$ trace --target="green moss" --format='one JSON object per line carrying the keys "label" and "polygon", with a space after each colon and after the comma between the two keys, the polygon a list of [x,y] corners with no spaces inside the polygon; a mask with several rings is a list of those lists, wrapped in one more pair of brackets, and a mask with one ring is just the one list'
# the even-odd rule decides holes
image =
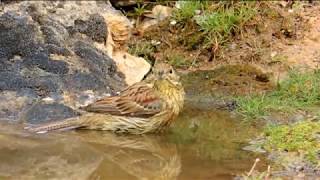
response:
{"label": "green moss", "polygon": [[268,115],[274,112],[280,112],[290,114],[294,112],[299,109],[305,109],[311,106],[316,105],[320,102],[320,71],[316,71],[307,73],[300,73],[296,71],[291,71],[289,74],[289,78],[281,82],[278,89],[272,92],[260,95],[252,95],[244,97],[237,97],[238,107],[237,111],[241,114],[247,119],[255,119],[260,117],[264,115]]}
{"label": "green moss", "polygon": [[271,126],[267,127],[265,131],[266,141],[264,148],[270,151],[272,150],[276,150],[292,152],[297,152],[301,153],[310,161],[314,163],[318,162],[320,160],[318,155],[320,152],[320,142],[319,138],[320,128],[320,122],[303,121],[305,122],[296,123],[291,125]]}
{"label": "green moss", "polygon": [[201,47],[200,45],[204,42],[205,36],[205,34],[201,32],[195,32],[197,33],[193,33],[188,37],[190,38],[179,37],[183,40],[180,40],[184,43],[183,44],[187,49],[188,50],[196,50]]}
{"label": "green moss", "polygon": [[166,61],[174,67],[177,68],[186,68],[191,66],[192,64],[191,60],[187,58],[183,55],[178,53],[171,53],[166,56]]}
{"label": "green moss", "polygon": [[276,56],[272,57],[270,62],[268,63],[283,63],[287,61],[288,57],[289,56],[279,55],[274,55]]}

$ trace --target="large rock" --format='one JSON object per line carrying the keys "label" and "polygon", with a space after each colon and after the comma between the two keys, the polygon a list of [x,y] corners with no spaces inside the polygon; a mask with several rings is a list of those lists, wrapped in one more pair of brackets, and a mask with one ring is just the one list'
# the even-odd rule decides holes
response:
{"label": "large rock", "polygon": [[[123,66],[122,58],[120,63],[112,56],[119,46],[114,45],[119,44],[123,46],[130,36],[130,24],[119,12],[115,10],[107,2],[85,1],[30,1],[10,2],[1,4],[0,19],[0,96],[1,103],[0,108],[0,119],[19,120],[26,120],[33,123],[38,122],[54,120],[77,115],[73,110],[92,101],[97,98],[106,95],[114,94],[128,85],[141,80],[150,67],[143,59],[129,58],[127,64],[132,65],[129,72]],[[114,24],[109,28],[110,20],[105,19],[111,17],[122,17],[122,27],[127,28],[127,37],[122,33],[111,33],[116,30]],[[138,75],[134,78],[130,77],[135,68]],[[121,38],[114,37],[120,34]]]}

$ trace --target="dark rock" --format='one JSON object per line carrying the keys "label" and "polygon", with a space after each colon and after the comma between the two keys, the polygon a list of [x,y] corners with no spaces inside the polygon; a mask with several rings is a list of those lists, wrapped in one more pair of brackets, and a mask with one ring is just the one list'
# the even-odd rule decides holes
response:
{"label": "dark rock", "polygon": [[8,60],[7,58],[0,58],[0,71],[13,71],[15,69],[19,69],[20,65],[18,64],[14,61],[11,60],[13,59]]}
{"label": "dark rock", "polygon": [[[46,44],[58,47],[62,49],[66,49],[63,51],[67,51],[66,47],[66,42],[69,38],[69,34],[66,28],[61,24],[50,19],[50,17],[46,17],[38,20],[40,24],[40,26],[41,32],[42,32],[45,39]],[[64,54],[62,55],[66,55],[68,54]]]}
{"label": "dark rock", "polygon": [[30,88],[29,80],[24,78],[16,72],[10,72],[6,71],[4,72],[0,72],[0,91],[7,90],[11,90],[16,91],[20,89]]}
{"label": "dark rock", "polygon": [[74,51],[80,58],[81,56],[80,61],[85,64],[85,66],[89,68],[90,71],[98,76],[103,77],[107,77],[105,76],[109,75],[113,76],[116,72],[116,65],[114,61],[109,57],[102,52],[96,49],[96,48],[89,44],[85,42],[81,41],[77,41],[74,45]]}
{"label": "dark rock", "polygon": [[49,59],[48,54],[42,53],[38,53],[26,58],[23,62],[26,66],[33,67],[37,67],[47,72],[49,72],[55,74],[65,74],[69,71],[67,63],[62,61],[54,61]]}
{"label": "dark rock", "polygon": [[52,44],[48,44],[45,46],[49,53],[52,54],[56,54],[60,55],[69,56],[71,55],[71,53],[67,48],[56,46],[58,45]]}
{"label": "dark rock", "polygon": [[[32,2],[24,1],[20,1],[4,5],[4,11],[0,11],[0,98],[2,99],[0,107],[0,119],[11,119],[16,120],[24,114],[27,114],[27,119],[31,122],[35,123],[66,118],[74,114],[71,108],[57,103],[66,102],[78,105],[90,98],[104,94],[104,93],[113,94],[125,87],[124,78],[122,74],[118,72],[116,64],[108,55],[94,46],[95,41],[105,43],[108,32],[107,25],[104,18],[100,15],[96,13],[97,9],[92,7],[91,13],[84,13],[86,21],[81,21],[78,10],[71,10],[74,8],[78,8],[84,5],[71,2],[38,1]],[[50,97],[53,103],[49,104],[39,103],[39,100]],[[88,92],[93,93],[90,97],[82,96]],[[72,36],[69,32],[70,28],[75,32]],[[11,96],[6,98],[7,93]],[[96,4],[92,2],[93,7]],[[8,10],[7,6],[12,8]],[[73,7],[67,10],[63,9]],[[64,5],[68,2],[68,6]]]}
{"label": "dark rock", "polygon": [[[101,91],[106,90],[106,85],[101,79],[97,77],[93,74],[90,74],[77,72],[77,73],[69,75],[65,77],[65,83],[67,88],[71,90],[78,90],[83,91],[92,89],[95,90],[99,90]],[[111,92],[107,92],[105,93],[109,93]]]}
{"label": "dark rock", "polygon": [[47,76],[28,78],[22,76],[17,72],[13,72],[3,71],[5,72],[0,72],[0,91],[8,90],[13,91],[19,92],[28,89],[32,90],[34,93],[41,97],[47,96],[48,95],[54,92],[61,93],[62,93],[61,83],[53,76]]}
{"label": "dark rock", "polygon": [[133,8],[136,7],[138,3],[136,0],[110,0],[110,3],[115,7],[119,9],[124,9],[126,11],[135,9]]}
{"label": "dark rock", "polygon": [[238,106],[237,102],[234,100],[228,100],[230,101],[225,101],[225,103],[222,107],[222,109],[225,109],[229,111],[234,111]]}
{"label": "dark rock", "polygon": [[61,94],[63,90],[62,91],[61,79],[60,81],[59,77],[51,76],[43,76],[41,77],[36,77],[30,80],[30,84],[32,89],[34,90],[37,95],[41,97],[45,97],[51,95],[52,93],[56,93]]}
{"label": "dark rock", "polygon": [[8,66],[5,59],[4,58],[0,58],[0,71],[4,71],[7,67]]}
{"label": "dark rock", "polygon": [[24,117],[26,122],[33,124],[38,124],[40,123],[54,121],[72,117],[79,115],[80,114],[69,107],[68,107],[62,104],[56,103],[49,104],[43,103],[38,103],[26,112],[25,117]]}
{"label": "dark rock", "polygon": [[74,24],[75,24],[74,28],[71,30],[74,32],[79,32],[85,34],[93,40],[99,42],[106,42],[108,32],[107,25],[103,17],[98,14],[94,14],[89,17],[88,21],[86,21],[79,19],[75,20]]}
{"label": "dark rock", "polygon": [[41,49],[38,44],[36,40],[35,34],[37,31],[36,26],[27,22],[27,17],[16,16],[9,13],[4,13],[0,18],[0,58],[4,58],[11,59],[15,55],[20,55],[24,56],[29,55]]}

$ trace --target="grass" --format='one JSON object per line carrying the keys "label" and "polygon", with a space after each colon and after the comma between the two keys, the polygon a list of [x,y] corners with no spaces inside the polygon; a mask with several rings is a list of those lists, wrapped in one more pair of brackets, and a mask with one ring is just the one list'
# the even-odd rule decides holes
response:
{"label": "grass", "polygon": [[[256,2],[247,2],[243,1],[237,2],[221,2],[199,1],[184,1],[180,6],[180,8],[175,10],[173,16],[174,19],[181,23],[186,23],[194,20],[199,25],[198,29],[204,32],[203,36],[207,38],[206,43],[209,47],[213,44],[222,44],[228,40],[230,36],[231,36],[237,32],[240,32],[244,24],[248,21],[257,13]],[[197,9],[201,13],[199,14],[196,13]]]}
{"label": "grass", "polygon": [[129,47],[128,52],[133,55],[144,58],[146,60],[150,63],[153,61],[153,54],[155,50],[155,46],[152,45],[151,42],[147,42],[143,41],[138,43],[130,44]]}
{"label": "grass", "polygon": [[205,11],[204,14],[196,18],[197,24],[199,24],[201,30],[205,31],[209,35],[208,42],[213,43],[212,41],[215,40],[221,43],[225,42],[233,33],[240,32],[244,24],[254,16],[257,12],[253,5],[256,4],[251,2],[240,2],[237,4],[235,4],[227,8],[224,6],[219,6],[217,9],[209,11]]}
{"label": "grass", "polygon": [[320,122],[305,121],[289,125],[274,126],[270,126],[266,128],[265,133],[266,138],[266,142],[264,146],[265,149],[270,151],[272,150],[276,150],[292,152],[297,152],[301,153],[311,162],[316,163],[320,161],[318,154],[320,153],[320,141],[317,137],[320,132]]}
{"label": "grass", "polygon": [[187,21],[192,20],[192,18],[196,15],[196,11],[205,9],[206,3],[199,1],[180,1],[180,8],[176,9],[173,13],[173,18],[179,22],[183,22]]}
{"label": "grass", "polygon": [[278,88],[272,92],[260,95],[254,95],[243,97],[237,97],[238,107],[237,111],[247,119],[256,119],[262,117],[260,116],[269,115],[274,112],[292,113],[297,110],[302,109],[302,110],[311,106],[316,105],[320,102],[320,71],[317,71],[305,73],[300,73],[295,71],[291,71],[288,78],[280,83]]}

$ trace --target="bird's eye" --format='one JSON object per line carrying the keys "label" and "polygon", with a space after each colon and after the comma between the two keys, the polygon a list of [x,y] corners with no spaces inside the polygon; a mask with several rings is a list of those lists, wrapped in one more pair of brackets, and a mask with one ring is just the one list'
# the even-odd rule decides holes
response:
{"label": "bird's eye", "polygon": [[171,70],[170,68],[169,73],[172,74],[173,72],[172,68]]}

